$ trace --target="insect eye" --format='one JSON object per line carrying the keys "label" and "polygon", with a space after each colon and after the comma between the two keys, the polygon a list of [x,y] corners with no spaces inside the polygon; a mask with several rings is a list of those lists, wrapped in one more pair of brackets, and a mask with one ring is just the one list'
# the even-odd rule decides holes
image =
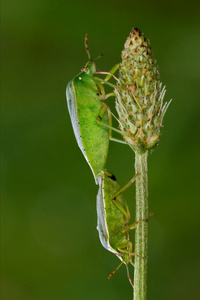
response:
{"label": "insect eye", "polygon": [[81,69],[81,72],[83,72],[87,73],[88,71],[88,69],[89,68],[85,67]]}

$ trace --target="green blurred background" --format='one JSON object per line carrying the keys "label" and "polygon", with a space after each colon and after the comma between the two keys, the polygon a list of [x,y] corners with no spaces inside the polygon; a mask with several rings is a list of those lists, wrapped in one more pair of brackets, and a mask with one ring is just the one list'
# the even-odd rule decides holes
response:
{"label": "green blurred background", "polygon": [[[149,224],[148,300],[182,300],[199,299],[200,291],[200,224],[199,175],[199,91],[200,85],[198,64],[199,54],[199,21],[200,2],[192,1],[135,1],[131,0],[117,1],[106,0],[99,1],[83,0],[72,1],[34,0],[3,0],[1,4],[2,72],[2,157],[1,161],[2,177],[2,300],[111,299],[132,299],[132,291],[126,276],[125,266],[121,268],[111,280],[107,280],[107,275],[119,264],[119,260],[101,246],[96,228],[96,210],[95,205],[97,190],[92,174],[76,143],[68,113],[65,96],[66,85],[73,76],[77,74],[87,61],[87,57],[84,47],[84,35],[89,34],[89,47],[93,58],[104,52],[104,57],[98,60],[98,70],[109,70],[115,63],[119,62],[124,43],[132,27],[138,27],[151,42],[152,49],[158,61],[162,80],[167,87],[166,101],[174,98],[165,117],[161,140],[159,146],[149,157],[149,209],[155,213]],[[134,154],[129,147],[111,142],[107,166],[117,177],[122,186],[134,175]],[[125,194],[134,219],[134,185]],[[114,109],[113,98],[107,102]]]}

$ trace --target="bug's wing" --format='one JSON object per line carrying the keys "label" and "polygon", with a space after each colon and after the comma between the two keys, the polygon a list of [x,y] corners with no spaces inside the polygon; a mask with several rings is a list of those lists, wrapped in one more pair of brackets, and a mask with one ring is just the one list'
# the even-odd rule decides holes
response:
{"label": "bug's wing", "polygon": [[102,184],[103,184],[101,175],[98,177],[99,183],[99,190],[97,196],[97,228],[99,235],[99,236],[102,246],[108,250],[108,242],[109,238],[108,229],[106,223],[106,217],[105,215],[106,213],[103,198],[103,193]]}
{"label": "bug's wing", "polygon": [[99,236],[102,246],[119,257],[121,259],[118,252],[110,245],[109,230],[108,231],[107,220],[106,210],[105,201],[105,196],[104,192],[105,188],[104,183],[104,177],[105,175],[103,170],[102,169],[101,174],[98,178],[99,190],[97,196],[97,229],[99,233]]}
{"label": "bug's wing", "polygon": [[78,145],[81,149],[83,148],[82,143],[80,136],[80,131],[78,117],[76,99],[76,95],[73,83],[74,82],[70,81],[67,86],[66,91],[66,96],[68,109],[71,120],[72,125],[74,132]]}
{"label": "bug's wing", "polygon": [[[70,81],[67,86],[66,91],[66,96],[68,109],[71,120],[72,125],[76,140],[77,140],[78,145],[82,152],[85,158],[89,165],[90,165],[88,158],[85,152],[85,148],[84,148],[81,136],[80,130],[78,113],[77,109],[76,96],[74,85],[72,81]],[[94,176],[95,178],[95,173]]]}

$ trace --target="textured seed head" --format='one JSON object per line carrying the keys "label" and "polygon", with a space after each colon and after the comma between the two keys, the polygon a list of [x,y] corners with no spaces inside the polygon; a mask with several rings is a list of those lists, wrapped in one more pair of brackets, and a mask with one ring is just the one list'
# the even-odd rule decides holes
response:
{"label": "textured seed head", "polygon": [[115,90],[116,98],[116,109],[119,115],[120,129],[122,130],[125,141],[132,147],[134,151],[144,152],[150,149],[157,144],[159,140],[163,117],[165,113],[169,103],[163,104],[163,99],[166,91],[159,79],[159,73],[157,64],[151,51],[150,43],[137,28],[133,28],[125,43],[122,53],[122,62],[120,65],[118,86]]}

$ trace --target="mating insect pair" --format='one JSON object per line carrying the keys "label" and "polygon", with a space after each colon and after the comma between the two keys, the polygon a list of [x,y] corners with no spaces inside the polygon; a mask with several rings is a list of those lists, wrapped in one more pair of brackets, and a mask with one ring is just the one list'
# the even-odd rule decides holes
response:
{"label": "mating insect pair", "polygon": [[[101,243],[108,250],[114,253],[121,261],[121,263],[114,272],[110,273],[109,279],[123,263],[126,265],[129,282],[133,285],[129,274],[128,265],[130,262],[133,266],[132,256],[136,255],[132,250],[132,244],[129,239],[129,230],[135,228],[139,221],[129,225],[130,215],[128,207],[123,197],[122,192],[135,180],[135,176],[122,190],[119,186],[114,175],[104,170],[109,146],[109,139],[122,143],[126,143],[120,140],[113,139],[111,133],[112,129],[120,133],[120,131],[112,127],[112,113],[106,104],[101,102],[111,96],[115,93],[105,94],[103,84],[108,84],[114,87],[116,86],[107,82],[118,68],[118,64],[109,72],[97,72],[95,62],[91,60],[88,48],[86,34],[85,43],[85,47],[89,57],[89,61],[79,74],[72,79],[67,86],[66,92],[68,108],[74,132],[78,145],[82,152],[91,169],[97,184],[99,184],[99,189],[97,197],[97,226]],[[107,74],[106,78],[103,80],[94,76],[96,74]]]}

